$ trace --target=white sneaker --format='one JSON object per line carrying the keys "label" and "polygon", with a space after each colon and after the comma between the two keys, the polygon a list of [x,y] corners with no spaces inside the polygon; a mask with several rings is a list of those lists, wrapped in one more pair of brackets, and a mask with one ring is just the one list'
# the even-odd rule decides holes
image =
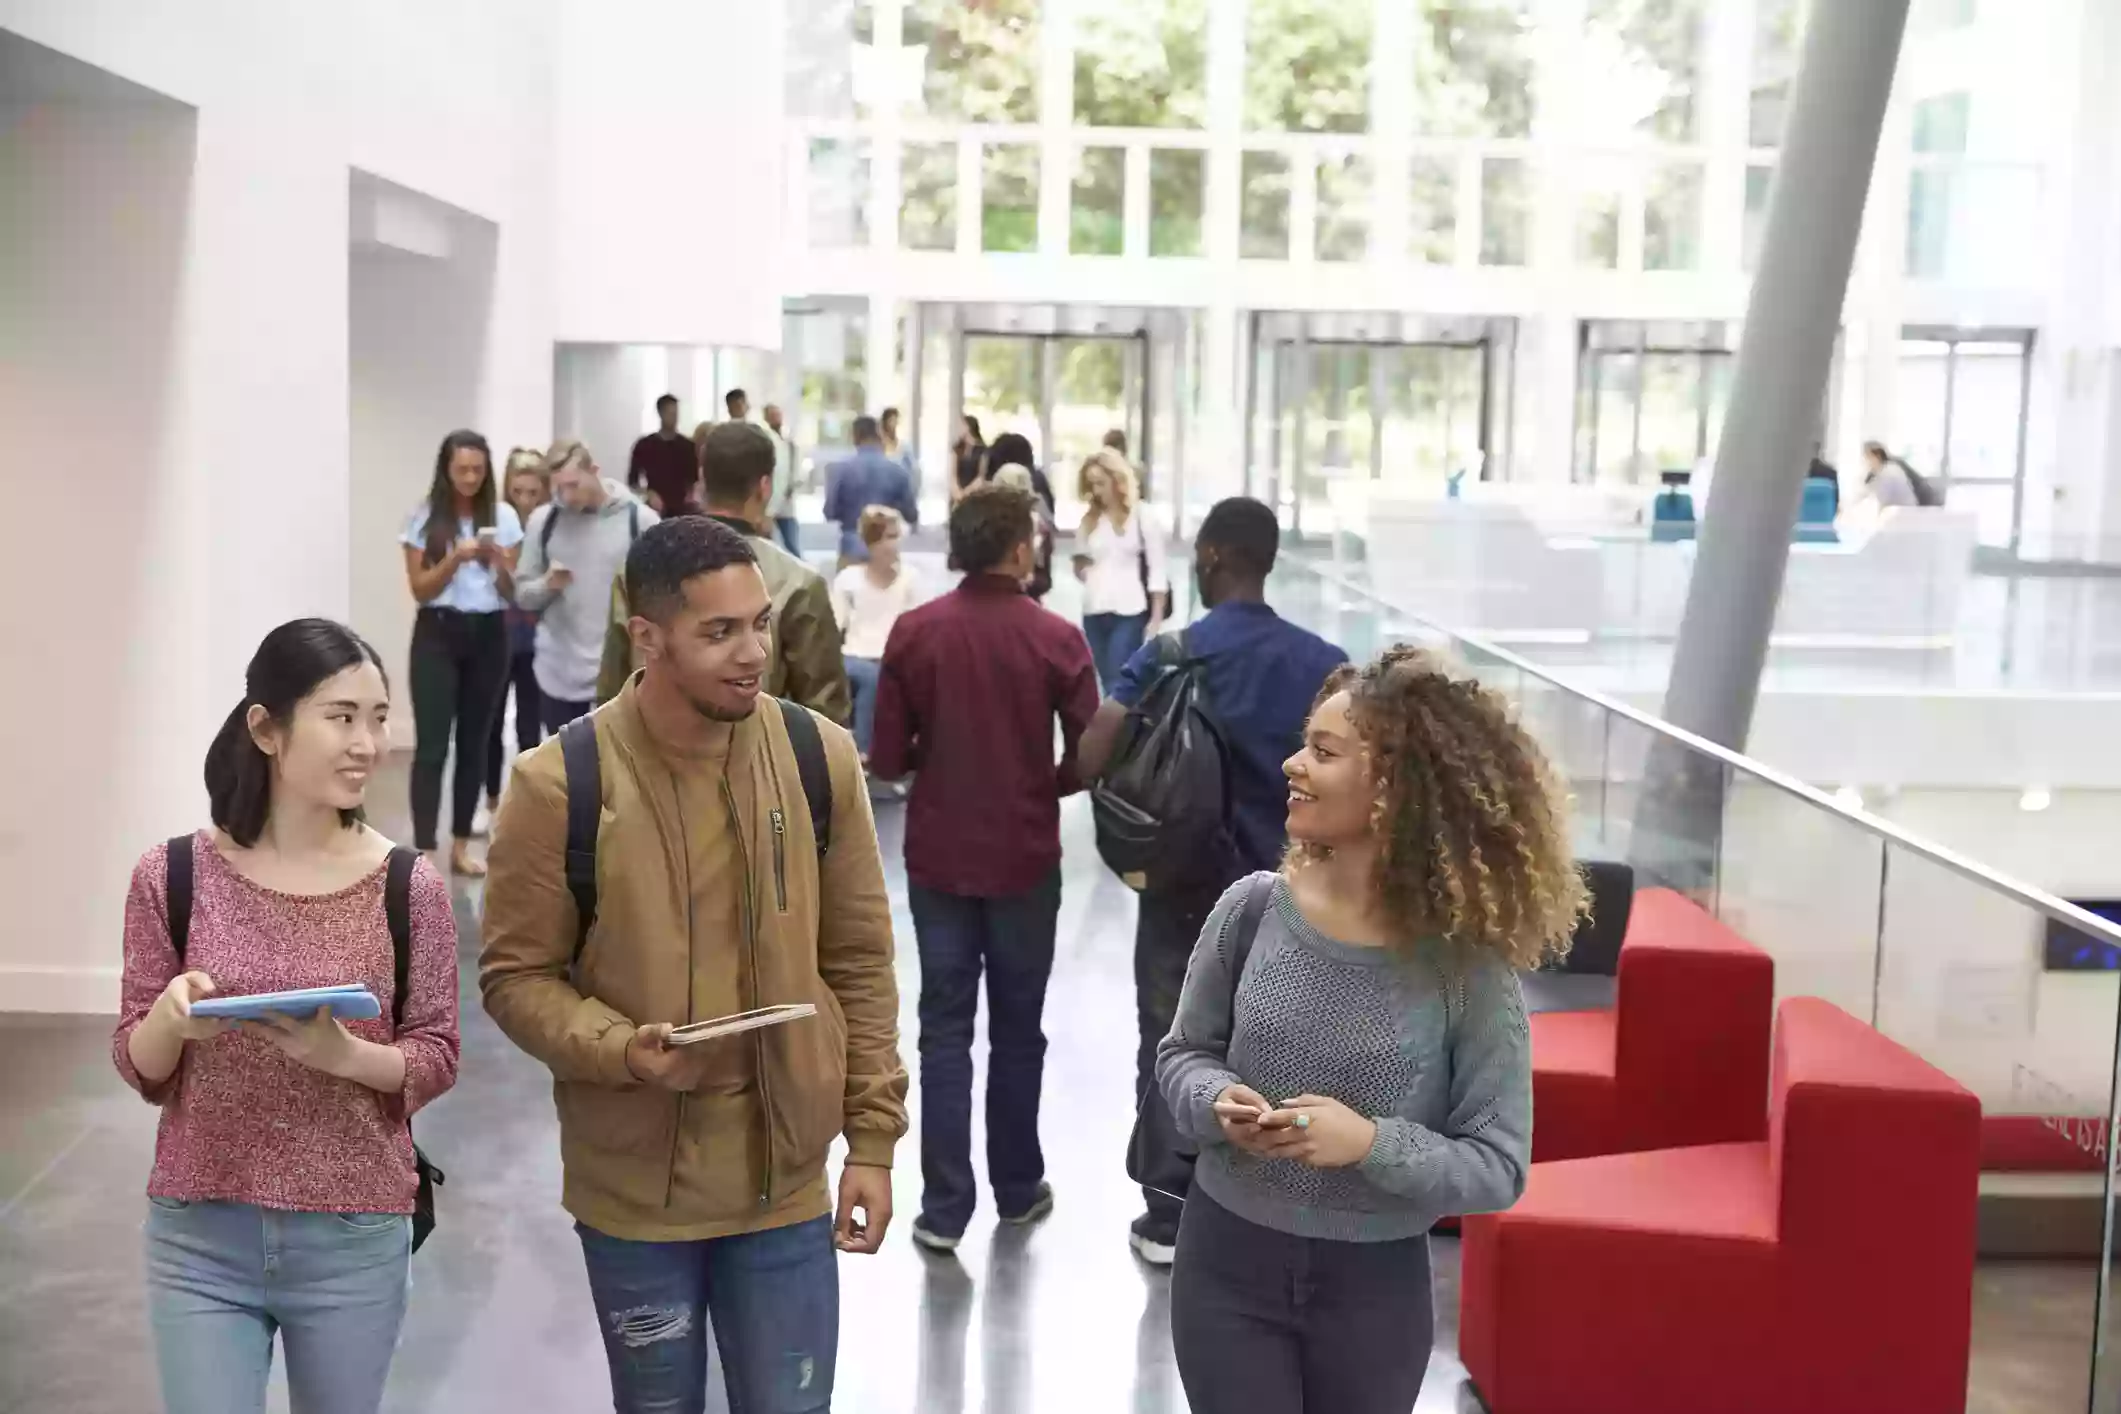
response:
{"label": "white sneaker", "polygon": [[472,838],[485,838],[490,834],[492,823],[492,810],[487,803],[482,802],[475,811],[470,833]]}

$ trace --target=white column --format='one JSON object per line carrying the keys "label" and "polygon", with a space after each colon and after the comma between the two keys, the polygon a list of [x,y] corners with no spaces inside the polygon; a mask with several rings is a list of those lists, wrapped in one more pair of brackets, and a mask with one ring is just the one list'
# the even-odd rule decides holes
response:
{"label": "white column", "polygon": [[1404,0],[1377,0],[1374,11],[1371,74],[1372,171],[1370,262],[1396,268],[1406,262],[1409,242],[1411,137],[1414,127],[1413,59],[1418,7]]}
{"label": "white column", "polygon": [[1567,97],[1575,86],[1591,81],[1581,73],[1576,57],[1584,21],[1585,0],[1536,0],[1533,153],[1526,173],[1531,195],[1529,258],[1536,291],[1537,315],[1519,336],[1519,422],[1510,479],[1558,483],[1569,480],[1574,436],[1578,312],[1571,299],[1575,194],[1569,151]]}
{"label": "white column", "polygon": [[1185,495],[1192,504],[1203,507],[1244,490],[1241,384],[1237,373],[1241,314],[1235,302],[1241,204],[1242,107],[1246,16],[1245,0],[1226,0],[1210,7],[1208,25],[1207,83],[1209,144],[1207,157],[1203,249],[1214,273],[1209,304],[1199,316],[1203,349],[1197,437],[1190,439]]}
{"label": "white column", "polygon": [[885,406],[903,403],[901,379],[896,367],[897,349],[897,301],[888,290],[873,290],[868,297],[865,367],[864,411],[874,415]]}
{"label": "white column", "polygon": [[1072,125],[1073,6],[1063,3],[1044,6],[1039,87],[1039,129],[1038,248],[1044,255],[1066,255],[1069,244],[1070,212],[1075,165]]}

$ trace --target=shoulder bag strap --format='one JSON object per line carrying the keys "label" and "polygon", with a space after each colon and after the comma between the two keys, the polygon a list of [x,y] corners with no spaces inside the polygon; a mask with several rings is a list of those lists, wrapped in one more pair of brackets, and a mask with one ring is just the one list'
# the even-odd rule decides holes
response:
{"label": "shoulder bag strap", "polygon": [[546,518],[540,527],[539,536],[539,548],[549,562],[549,549],[560,515],[560,505],[556,502],[548,502],[545,508]]}
{"label": "shoulder bag strap", "polygon": [[401,846],[392,848],[388,858],[384,898],[386,918],[393,945],[394,963],[393,1018],[394,1029],[402,1027],[409,983],[411,939],[410,903],[411,880],[419,855],[416,850]]}
{"label": "shoulder bag strap", "polygon": [[593,714],[576,718],[561,729],[560,736],[566,783],[566,840],[564,860],[565,881],[577,909],[576,957],[580,955],[598,910],[597,839],[601,808],[601,769]]}
{"label": "shoulder bag strap", "polygon": [[779,699],[782,716],[797,762],[799,776],[817,843],[817,853],[821,858],[829,851],[833,808],[831,779],[821,736],[814,717],[806,706],[784,699]]}
{"label": "shoulder bag strap", "polygon": [[167,848],[165,897],[168,931],[180,972],[184,969],[192,904],[194,871],[194,834],[187,833],[168,840]]}
{"label": "shoulder bag strap", "polygon": [[1234,998],[1264,915],[1271,901],[1277,876],[1269,872],[1250,876],[1238,916],[1231,963],[1232,993]]}

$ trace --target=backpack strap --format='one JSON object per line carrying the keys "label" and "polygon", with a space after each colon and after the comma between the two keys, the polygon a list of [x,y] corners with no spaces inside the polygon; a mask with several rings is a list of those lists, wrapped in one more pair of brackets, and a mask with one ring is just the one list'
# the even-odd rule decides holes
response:
{"label": "backpack strap", "polygon": [[167,846],[165,901],[168,930],[180,973],[184,970],[192,902],[194,873],[194,834],[187,833],[170,839]]}
{"label": "backpack strap", "polygon": [[388,857],[384,897],[386,918],[393,945],[394,961],[393,1018],[394,1029],[402,1027],[409,983],[411,941],[410,892],[414,869],[419,857],[418,850],[400,846],[392,849]]}
{"label": "backpack strap", "polygon": [[1237,919],[1230,970],[1233,999],[1241,982],[1243,973],[1266,910],[1271,902],[1277,876],[1271,873],[1261,873],[1250,876]]}
{"label": "backpack strap", "polygon": [[833,790],[823,744],[815,718],[806,706],[784,699],[777,699],[797,763],[802,789],[809,812],[820,859],[829,851],[833,808]]}
{"label": "backpack strap", "polygon": [[574,953],[579,956],[596,917],[598,907],[597,840],[601,809],[601,766],[592,713],[569,722],[559,731],[566,783],[566,839],[564,861],[565,881],[577,909],[577,934]]}
{"label": "backpack strap", "polygon": [[629,544],[638,539],[640,531],[639,526],[639,515],[641,504],[637,499],[628,504],[629,529]]}
{"label": "backpack strap", "polygon": [[541,552],[549,560],[549,546],[559,519],[560,509],[558,503],[548,501],[545,508],[546,517],[539,530],[539,544]]}

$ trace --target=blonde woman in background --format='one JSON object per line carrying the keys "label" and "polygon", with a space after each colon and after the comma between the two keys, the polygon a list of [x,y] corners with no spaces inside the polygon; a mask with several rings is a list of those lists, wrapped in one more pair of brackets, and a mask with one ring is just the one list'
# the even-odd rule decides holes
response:
{"label": "blonde woman in background", "polygon": [[1158,510],[1140,501],[1136,474],[1124,456],[1106,447],[1084,462],[1079,477],[1079,495],[1087,508],[1073,558],[1076,577],[1083,582],[1083,630],[1089,642],[1101,687],[1108,691],[1136,650],[1160,629],[1172,595],[1165,563],[1171,528]]}
{"label": "blonde woman in background", "polygon": [[[496,703],[488,747],[486,785],[486,809],[474,824],[474,835],[486,834],[492,812],[497,809],[505,761],[504,730],[508,690],[513,689],[515,700],[515,733],[518,753],[527,752],[541,740],[541,701],[533,667],[538,615],[510,602],[505,611],[510,658],[500,701]],[[520,524],[527,525],[533,513],[550,499],[550,487],[542,451],[518,446],[507,455],[502,497],[514,510]]]}
{"label": "blonde woman in background", "polygon": [[898,616],[921,601],[918,575],[903,559],[904,518],[892,507],[873,505],[863,510],[857,528],[869,555],[865,563],[846,566],[833,578],[831,596],[834,614],[842,634],[842,652],[853,701],[853,730],[862,758],[867,759],[871,745],[877,688],[886,644]]}

